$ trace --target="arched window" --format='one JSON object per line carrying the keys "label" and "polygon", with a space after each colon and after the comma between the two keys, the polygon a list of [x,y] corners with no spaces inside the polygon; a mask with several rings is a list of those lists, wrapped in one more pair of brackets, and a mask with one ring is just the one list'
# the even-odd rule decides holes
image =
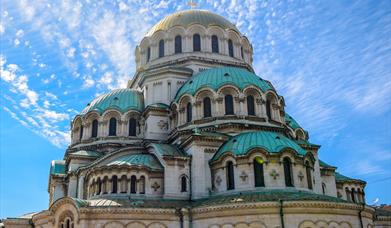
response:
{"label": "arched window", "polygon": [[192,120],[192,107],[190,102],[189,102],[186,107],[186,122],[191,122]]}
{"label": "arched window", "polygon": [[232,115],[234,114],[233,99],[232,95],[226,95],[224,100],[225,102],[225,114],[228,115]]}
{"label": "arched window", "polygon": [[79,141],[81,141],[83,136],[83,126],[80,126],[79,139]]}
{"label": "arched window", "polygon": [[351,195],[349,190],[346,186],[345,190],[346,196],[346,200],[349,201],[353,201],[351,199]]}
{"label": "arched window", "polygon": [[263,187],[265,186],[264,181],[264,173],[263,164],[264,162],[262,158],[258,157],[256,157],[253,162],[254,173],[255,187]]}
{"label": "arched window", "polygon": [[115,174],[112,178],[112,191],[110,192],[114,193],[117,193],[118,189],[118,179],[116,175]]}
{"label": "arched window", "polygon": [[231,39],[228,40],[228,45],[229,55],[230,57],[234,57],[234,52],[233,43]]}
{"label": "arched window", "polygon": [[136,119],[132,118],[130,118],[129,121],[129,136],[136,136],[136,128],[137,130],[136,123],[137,125]]}
{"label": "arched window", "polygon": [[159,58],[162,57],[164,57],[164,41],[162,38],[159,42]]}
{"label": "arched window", "polygon": [[312,180],[311,172],[311,168],[308,161],[306,163],[306,172],[307,184],[309,189],[313,189]]}
{"label": "arched window", "polygon": [[204,111],[203,109],[204,118],[209,117],[211,117],[211,101],[209,97],[205,97],[203,100],[203,105]]}
{"label": "arched window", "polygon": [[103,194],[107,194],[108,192],[107,186],[108,184],[108,178],[106,175],[103,179],[102,189],[103,193]]}
{"label": "arched window", "polygon": [[146,62],[149,62],[150,60],[151,55],[151,51],[150,47],[148,47],[147,52],[147,58]]}
{"label": "arched window", "polygon": [[181,192],[187,192],[187,178],[184,176],[182,176],[181,179]]}
{"label": "arched window", "polygon": [[273,119],[272,118],[271,111],[271,103],[269,99],[267,99],[266,102],[266,113],[269,120]]}
{"label": "arched window", "polygon": [[193,51],[201,51],[201,42],[200,35],[198,34],[194,34],[193,37]]}
{"label": "arched window", "polygon": [[235,188],[234,179],[234,168],[233,163],[234,162],[230,161],[226,163],[228,164],[226,166],[227,186],[227,190],[231,190]]}
{"label": "arched window", "polygon": [[97,181],[98,187],[97,195],[100,195],[102,191],[102,182],[100,178],[99,177]]}
{"label": "arched window", "polygon": [[98,134],[98,122],[95,118],[95,120],[93,120],[92,125],[92,129],[91,136],[92,138],[96,138]]}
{"label": "arched window", "polygon": [[117,125],[117,121],[116,118],[112,117],[109,121],[109,136],[116,136]]}
{"label": "arched window", "polygon": [[175,51],[176,55],[178,53],[182,53],[182,37],[179,35],[178,34],[175,38]]}
{"label": "arched window", "polygon": [[242,45],[241,48],[241,58],[244,59],[244,53]]}
{"label": "arched window", "polygon": [[254,97],[252,95],[248,95],[250,96],[247,96],[247,105],[248,115],[255,115],[255,108]]}
{"label": "arched window", "polygon": [[355,190],[356,189],[352,188],[350,194],[351,192],[351,198],[352,202],[356,202],[355,194]]}
{"label": "arched window", "polygon": [[322,183],[322,190],[324,196],[326,193],[326,184],[324,183]]}
{"label": "arched window", "polygon": [[145,194],[145,177],[143,176],[141,176],[139,182],[139,193],[141,194]]}
{"label": "arched window", "polygon": [[127,193],[127,179],[126,175],[122,175],[124,176],[121,176],[121,183],[120,187],[121,193]]}
{"label": "arched window", "polygon": [[286,156],[283,160],[284,172],[285,181],[285,185],[288,187],[293,187],[293,182],[292,173],[291,162],[289,158],[287,157]]}
{"label": "arched window", "polygon": [[137,191],[137,185],[136,187],[137,183],[137,179],[136,176],[132,175],[134,176],[131,176],[131,181],[130,179],[131,184],[130,182],[131,186],[130,189],[131,193],[136,193]]}
{"label": "arched window", "polygon": [[219,53],[219,49],[218,38],[216,35],[212,35],[211,39],[212,51],[214,53]]}

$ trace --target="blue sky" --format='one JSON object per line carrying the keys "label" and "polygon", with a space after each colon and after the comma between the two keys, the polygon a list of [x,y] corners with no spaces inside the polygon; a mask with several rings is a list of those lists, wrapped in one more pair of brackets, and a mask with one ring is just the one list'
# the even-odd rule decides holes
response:
{"label": "blue sky", "polygon": [[[286,101],[286,109],[310,134],[310,142],[322,145],[319,154],[321,159],[338,167],[338,171],[346,175],[367,181],[366,198],[368,203],[391,203],[391,1],[227,1],[198,1],[198,8],[211,10],[229,19],[250,39],[254,49],[254,66],[256,73],[265,79],[270,80]],[[0,140],[0,218],[16,216],[29,212],[46,209],[48,205],[47,185],[50,160],[63,159],[63,153],[69,141],[69,128],[71,119],[94,97],[114,88],[124,87],[135,71],[134,48],[149,28],[167,14],[188,8],[187,1],[81,1],[63,0],[55,4],[49,0],[26,1],[2,0],[0,16],[1,51],[0,108],[1,125]]]}

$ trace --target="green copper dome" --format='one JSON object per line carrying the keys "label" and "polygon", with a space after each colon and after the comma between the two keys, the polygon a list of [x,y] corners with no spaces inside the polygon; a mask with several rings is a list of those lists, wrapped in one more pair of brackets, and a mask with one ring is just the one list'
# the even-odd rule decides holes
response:
{"label": "green copper dome", "polygon": [[211,161],[215,161],[226,153],[230,152],[236,156],[242,156],[247,154],[251,150],[255,148],[260,148],[265,150],[271,153],[278,153],[282,150],[286,148],[290,148],[294,150],[301,155],[305,155],[307,152],[296,143],[292,140],[279,133],[263,131],[257,131],[255,132],[250,132],[242,133],[232,138],[221,146],[215,154],[211,160]]}
{"label": "green copper dome", "polygon": [[238,31],[235,25],[234,25],[223,17],[206,10],[187,10],[174,13],[165,17],[149,30],[146,36],[151,36],[156,32],[161,30],[165,31],[171,28],[176,26],[180,26],[187,27],[194,24],[198,24],[202,25],[206,27],[214,25],[222,28],[223,29],[230,29]]}
{"label": "green copper dome", "polygon": [[289,114],[285,113],[285,120],[288,125],[293,129],[301,128],[301,127],[297,122],[296,120],[292,118]]}
{"label": "green copper dome", "polygon": [[151,169],[151,170],[155,170],[159,171],[164,169],[163,168],[162,166],[159,162],[153,155],[149,154],[126,154],[128,155],[121,156],[108,163],[107,166],[120,165],[127,165],[132,166],[147,167]]}
{"label": "green copper dome", "polygon": [[229,67],[217,67],[219,68],[214,68],[203,71],[195,75],[186,82],[178,91],[175,98],[176,103],[183,95],[188,94],[193,95],[202,88],[210,88],[216,91],[221,87],[228,84],[233,85],[237,87],[242,90],[248,86],[252,85],[259,88],[264,92],[274,89],[270,83],[257,76],[257,75],[251,72],[241,68]]}
{"label": "green copper dome", "polygon": [[144,108],[143,94],[139,92],[131,89],[125,88],[127,89],[117,89],[110,92],[102,95],[96,98],[90,103],[87,106],[81,113],[83,115],[89,113],[87,112],[96,111],[101,114],[105,111],[109,109],[116,109],[122,113],[126,112],[130,110],[142,111]]}

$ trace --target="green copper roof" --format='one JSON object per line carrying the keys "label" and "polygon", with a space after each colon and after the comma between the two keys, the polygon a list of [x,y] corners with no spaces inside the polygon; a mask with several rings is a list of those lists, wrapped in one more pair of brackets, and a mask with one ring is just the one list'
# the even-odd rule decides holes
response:
{"label": "green copper roof", "polygon": [[337,172],[335,172],[335,178],[337,182],[352,181],[364,182],[365,184],[365,182],[359,179],[356,179],[345,176]]}
{"label": "green copper roof", "polygon": [[295,119],[292,118],[289,114],[285,113],[285,120],[288,125],[293,129],[301,128],[301,126],[297,123]]}
{"label": "green copper roof", "polygon": [[70,153],[70,155],[84,156],[87,157],[99,157],[103,154],[99,153],[101,152],[93,151],[80,150],[75,152]]}
{"label": "green copper roof", "polygon": [[107,166],[118,165],[140,166],[142,166],[150,168],[150,169],[159,171],[164,170],[162,166],[159,162],[153,155],[149,154],[126,154],[128,155],[121,156],[117,158],[116,158],[107,164]]}
{"label": "green copper roof", "polygon": [[96,111],[100,114],[109,109],[116,109],[122,113],[126,112],[130,110],[136,110],[141,112],[144,108],[143,96],[140,92],[127,88],[125,89],[117,89],[110,92],[102,95],[96,98],[90,103],[87,106],[82,112],[82,115],[86,114],[91,111]]}
{"label": "green copper roof", "polygon": [[66,165],[64,160],[54,160],[51,163],[50,172],[51,176],[53,174],[66,174]]}
{"label": "green copper roof", "polygon": [[185,152],[181,151],[178,147],[174,145],[164,144],[152,143],[151,145],[155,150],[157,153],[163,156],[167,156],[182,157],[186,157],[187,155]]}
{"label": "green copper roof", "polygon": [[165,109],[169,109],[170,108],[167,104],[161,103],[156,103],[148,105],[148,107],[152,107]]}
{"label": "green copper roof", "polygon": [[222,16],[218,15],[206,10],[185,10],[183,11],[177,12],[169,15],[164,18],[149,30],[146,36],[151,36],[156,32],[161,30],[165,31],[175,26],[180,26],[187,27],[194,24],[198,24],[202,25],[206,27],[214,25],[222,28],[223,29],[230,29],[238,31],[235,25],[234,25]]}
{"label": "green copper roof", "polygon": [[322,167],[331,168],[335,168],[335,167],[328,164],[321,160],[319,160],[319,165]]}
{"label": "green copper roof", "polygon": [[214,68],[203,71],[195,75],[186,82],[178,91],[175,98],[175,101],[178,101],[183,95],[187,94],[194,95],[199,89],[208,87],[214,90],[218,90],[221,87],[228,84],[233,85],[237,87],[242,90],[248,86],[252,85],[258,87],[264,92],[270,90],[274,90],[270,83],[264,80],[253,73],[241,68],[229,67],[217,67],[219,68]]}
{"label": "green copper roof", "polygon": [[214,161],[220,158],[224,154],[228,152],[232,153],[236,156],[246,155],[251,149],[257,148],[261,148],[271,153],[277,153],[286,148],[290,148],[296,151],[301,155],[305,155],[306,151],[303,149],[296,143],[292,140],[278,133],[273,132],[261,131],[254,132],[250,132],[242,133],[232,138],[220,147],[211,160]]}

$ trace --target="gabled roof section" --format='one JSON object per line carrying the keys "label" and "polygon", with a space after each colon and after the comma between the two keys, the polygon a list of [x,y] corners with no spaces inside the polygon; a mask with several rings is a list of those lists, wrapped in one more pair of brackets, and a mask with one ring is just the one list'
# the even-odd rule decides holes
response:
{"label": "gabled roof section", "polygon": [[237,87],[242,90],[248,86],[252,85],[259,88],[264,92],[275,89],[272,86],[268,81],[264,80],[255,74],[242,68],[230,67],[217,67],[219,68],[214,68],[203,71],[195,75],[186,82],[178,91],[175,97],[174,101],[177,102],[182,96],[186,94],[193,95],[202,88],[210,88],[216,90],[225,85],[233,85]]}
{"label": "gabled roof section", "polygon": [[149,168],[154,171],[162,171],[163,167],[154,155],[150,154],[127,154],[116,158],[111,161],[106,165],[104,166],[112,166],[119,165],[117,166],[125,165],[139,167],[145,167]]}
{"label": "gabled roof section", "polygon": [[365,184],[366,182],[359,179],[356,179],[348,177],[337,172],[335,172],[335,176],[336,182],[359,182]]}
{"label": "gabled roof section", "polygon": [[261,131],[257,131],[251,132],[242,133],[232,138],[220,147],[211,160],[211,161],[215,161],[226,153],[231,153],[236,156],[242,156],[247,154],[251,150],[255,148],[260,148],[265,150],[271,153],[278,153],[285,148],[289,148],[294,150],[301,155],[305,155],[306,151],[297,144],[297,143],[283,135],[275,132]]}
{"label": "gabled roof section", "polygon": [[53,160],[51,163],[50,171],[50,175],[61,175],[66,174],[66,165],[65,160]]}
{"label": "gabled roof section", "polygon": [[117,89],[110,92],[102,95],[94,99],[91,103],[87,104],[87,106],[81,113],[82,116],[92,111],[96,111],[100,114],[109,109],[115,109],[122,113],[126,112],[130,110],[135,110],[141,112],[144,108],[144,104],[143,95],[138,91],[131,89],[128,88],[124,89]]}
{"label": "gabled roof section", "polygon": [[177,147],[176,145],[163,144],[155,143],[151,143],[151,145],[155,150],[156,152],[162,156],[181,157],[188,157],[188,155]]}

